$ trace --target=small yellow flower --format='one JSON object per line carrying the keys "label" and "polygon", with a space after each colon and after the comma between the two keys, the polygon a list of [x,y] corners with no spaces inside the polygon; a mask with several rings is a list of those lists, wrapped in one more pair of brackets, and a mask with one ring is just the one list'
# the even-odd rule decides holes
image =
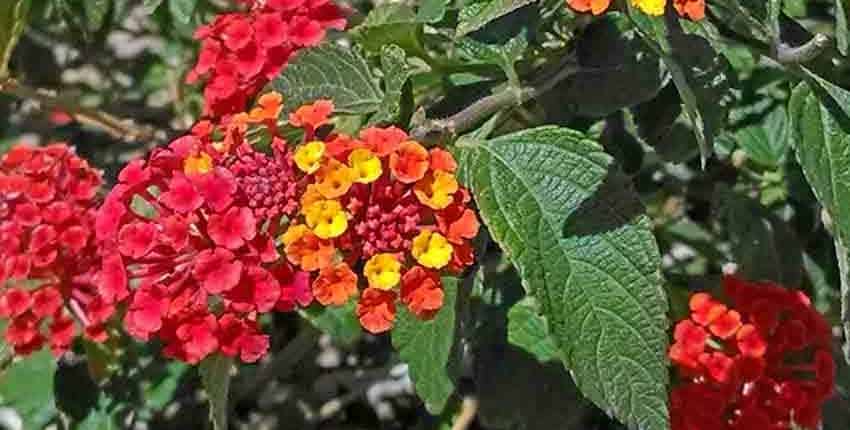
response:
{"label": "small yellow flower", "polygon": [[284,245],[288,246],[296,242],[304,236],[310,230],[305,225],[301,224],[294,224],[289,226],[284,234],[282,234],[280,238]]}
{"label": "small yellow flower", "polygon": [[316,174],[317,181],[316,188],[326,199],[334,199],[342,196],[348,192],[353,183],[354,173],[351,168],[335,159],[328,159],[320,168]]}
{"label": "small yellow flower", "polygon": [[645,13],[649,15],[658,16],[663,15],[666,4],[666,0],[632,0],[632,4]]}
{"label": "small yellow flower", "polygon": [[321,165],[321,161],[325,152],[325,144],[320,141],[311,141],[300,147],[295,151],[294,160],[298,168],[306,173],[311,174],[317,171]]}
{"label": "small yellow flower", "polygon": [[335,200],[320,200],[313,203],[303,210],[307,226],[313,231],[315,235],[322,239],[328,239],[337,237],[343,234],[346,230],[348,226],[347,214],[343,209],[341,204]]}
{"label": "small yellow flower", "polygon": [[458,183],[454,175],[445,171],[437,170],[433,174],[429,174],[415,184],[414,188],[414,192],[418,200],[423,204],[433,209],[438,210],[446,208],[452,203],[454,194],[456,193],[459,187]]}
{"label": "small yellow flower", "polygon": [[411,252],[415,259],[423,266],[434,269],[439,269],[447,265],[451,260],[453,249],[451,245],[444,236],[439,233],[425,230],[417,235],[413,240]]}
{"label": "small yellow flower", "polygon": [[364,267],[364,273],[367,278],[370,287],[385,290],[390,290],[400,283],[401,275],[401,264],[393,254],[387,253],[373,255],[366,263]]}
{"label": "small yellow flower", "polygon": [[213,161],[210,155],[204,152],[200,152],[189,156],[184,160],[183,168],[185,175],[192,175],[208,173],[213,167]]}
{"label": "small yellow flower", "polygon": [[380,159],[368,149],[363,148],[359,148],[352,151],[349,155],[348,160],[354,175],[354,182],[366,184],[373,182],[381,176],[382,172],[382,167]]}

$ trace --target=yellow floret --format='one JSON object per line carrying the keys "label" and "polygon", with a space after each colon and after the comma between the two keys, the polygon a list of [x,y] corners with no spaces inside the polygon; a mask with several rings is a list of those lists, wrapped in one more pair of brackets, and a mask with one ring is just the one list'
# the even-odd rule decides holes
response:
{"label": "yellow floret", "polygon": [[318,170],[321,165],[321,161],[325,152],[325,144],[320,141],[311,141],[300,147],[295,151],[294,160],[298,168],[304,172],[310,174]]}
{"label": "yellow floret", "polygon": [[337,237],[343,234],[346,230],[348,226],[348,222],[347,215],[338,201],[334,200],[320,200],[313,203],[303,210],[307,225],[320,239],[328,239]]}
{"label": "yellow floret", "polygon": [[354,173],[354,182],[367,184],[375,181],[382,175],[382,167],[380,159],[370,150],[363,148],[359,148],[352,151],[348,158],[350,166]]}
{"label": "yellow floret", "polygon": [[393,254],[387,253],[382,253],[375,255],[368,260],[364,267],[364,273],[368,280],[369,286],[383,290],[390,290],[400,283],[401,275],[401,264]]}
{"label": "yellow floret", "polygon": [[447,265],[451,259],[453,250],[451,245],[444,236],[439,233],[425,230],[419,233],[413,240],[411,252],[415,259],[423,266],[434,269],[439,269]]}

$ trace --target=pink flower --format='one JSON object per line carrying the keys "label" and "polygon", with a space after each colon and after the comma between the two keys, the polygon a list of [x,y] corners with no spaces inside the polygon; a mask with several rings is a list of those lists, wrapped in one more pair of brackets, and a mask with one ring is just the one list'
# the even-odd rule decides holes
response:
{"label": "pink flower", "polygon": [[225,214],[217,214],[210,216],[208,231],[211,238],[216,244],[232,249],[236,249],[242,246],[256,236],[256,221],[250,210],[246,208],[231,207]]}

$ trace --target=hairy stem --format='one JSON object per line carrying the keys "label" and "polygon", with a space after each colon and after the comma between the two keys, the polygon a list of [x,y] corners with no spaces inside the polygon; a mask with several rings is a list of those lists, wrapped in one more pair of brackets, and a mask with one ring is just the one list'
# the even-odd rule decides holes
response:
{"label": "hairy stem", "polygon": [[410,134],[417,140],[425,140],[436,135],[441,136],[446,134],[455,135],[468,131],[492,115],[504,109],[519,106],[546,93],[562,81],[575,74],[581,70],[571,57],[567,57],[559,66],[557,70],[548,77],[534,84],[518,88],[510,86],[496,93],[480,99],[455,114],[443,119],[426,120],[423,124],[414,128]]}
{"label": "hairy stem", "polygon": [[780,64],[798,64],[807,62],[812,60],[821,54],[830,44],[830,40],[826,35],[818,33],[813,36],[809,41],[802,45],[797,47],[792,47],[778,40],[773,43],[772,50],[772,55]]}
{"label": "hairy stem", "polygon": [[25,85],[12,78],[0,81],[0,92],[14,96],[21,99],[33,100],[39,103],[43,109],[57,109],[69,114],[77,121],[85,125],[99,129],[116,139],[127,142],[156,142],[165,140],[167,134],[147,125],[139,125],[130,120],[120,118],[99,110],[85,107],[57,96],[48,90],[32,88]]}

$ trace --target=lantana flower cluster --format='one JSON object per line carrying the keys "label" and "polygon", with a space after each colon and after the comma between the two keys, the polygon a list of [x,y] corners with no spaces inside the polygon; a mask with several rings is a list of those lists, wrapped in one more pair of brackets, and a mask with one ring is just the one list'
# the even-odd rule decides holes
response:
{"label": "lantana flower cluster", "polygon": [[398,128],[366,128],[356,137],[338,134],[319,140],[314,131],[325,124],[334,106],[329,101],[320,101],[303,107],[291,114],[290,123],[305,129],[305,141],[296,148],[294,159],[297,167],[309,176],[298,216],[293,218],[282,238],[288,260],[302,270],[317,274],[312,282],[312,292],[319,304],[331,306],[343,305],[359,293],[357,315],[363,327],[374,334],[392,329],[396,314],[396,303],[400,302],[421,320],[433,317],[443,305],[441,274],[458,273],[473,262],[473,252],[470,241],[478,233],[479,221],[470,207],[470,195],[455,179],[456,162],[450,153],[439,148],[427,149]]}
{"label": "lantana flower cluster", "polygon": [[[674,8],[680,16],[688,18],[695,21],[705,18],[705,0],[672,0]],[[567,0],[567,4],[576,11],[581,12],[589,12],[595,15],[600,15],[606,12],[610,6],[612,0]],[[658,16],[663,15],[668,0],[627,0],[631,1],[632,5],[649,15]]]}
{"label": "lantana flower cluster", "polygon": [[[119,173],[119,182],[108,195],[97,217],[97,236],[104,253],[106,280],[104,287],[109,297],[126,295],[132,285],[124,322],[126,330],[135,337],[144,340],[154,337],[164,342],[166,355],[194,364],[215,352],[238,357],[245,362],[255,362],[267,352],[270,338],[261,332],[258,320],[261,315],[275,310],[288,311],[312,301],[305,273],[298,273],[282,259],[276,247],[277,226],[282,218],[296,215],[301,185],[287,144],[276,135],[275,121],[280,112],[280,95],[273,94],[261,98],[257,107],[220,124],[201,122],[193,128],[192,134],[179,138],[166,147],[155,149],[146,160],[132,161]],[[245,139],[251,129],[258,129],[270,137],[271,155],[255,150]]]}
{"label": "lantana flower cluster", "polygon": [[197,62],[187,77],[187,83],[195,83],[202,79],[206,80],[204,115],[211,117],[219,117],[243,111],[249,99],[282,70],[292,56],[302,48],[318,45],[324,39],[327,29],[344,30],[346,21],[340,8],[330,0],[239,0],[246,5],[247,10],[219,15],[210,24],[199,27],[195,33],[195,38],[201,41],[201,48]]}
{"label": "lantana flower cluster", "polygon": [[105,323],[114,312],[114,297],[103,297],[98,289],[100,264],[94,238],[94,230],[97,193],[102,183],[101,173],[75,154],[67,145],[60,143],[38,148],[22,144],[14,147],[0,158],[0,318],[9,319],[4,338],[17,354],[26,355],[48,345],[57,357],[69,348],[75,336],[81,331],[91,340],[102,343],[107,337]]}
{"label": "lantana flower cluster", "polygon": [[696,293],[689,299],[690,317],[677,323],[674,334],[674,342],[668,354],[680,377],[680,382],[671,393],[671,408],[672,430],[728,429],[732,430],[818,428],[821,405],[834,389],[835,367],[831,352],[831,333],[829,325],[812,306],[808,297],[802,292],[786,289],[776,284],[748,282],[733,276],[723,278],[724,293],[729,300],[727,305],[707,293]]}

